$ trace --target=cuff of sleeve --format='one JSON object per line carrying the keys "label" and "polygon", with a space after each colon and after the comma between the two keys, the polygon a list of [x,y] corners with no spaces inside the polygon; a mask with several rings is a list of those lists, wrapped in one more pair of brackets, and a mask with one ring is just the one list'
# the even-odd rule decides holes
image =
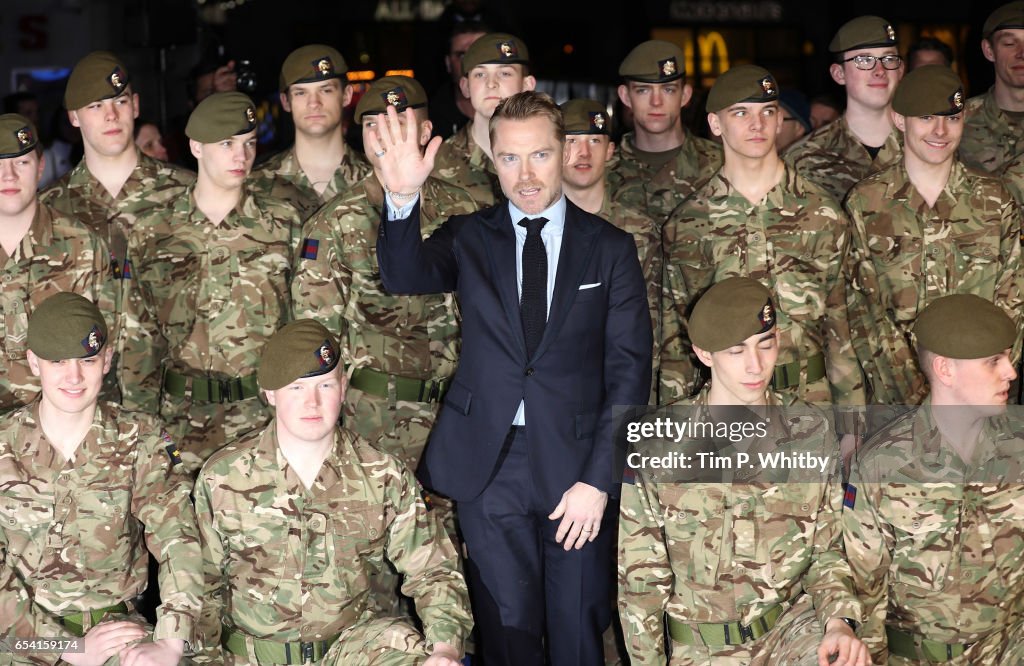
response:
{"label": "cuff of sleeve", "polygon": [[159,609],[153,635],[155,641],[170,638],[175,638],[185,640],[192,651],[197,651],[199,647],[195,634],[194,620],[190,614],[179,611]]}
{"label": "cuff of sleeve", "polygon": [[430,627],[425,627],[424,631],[426,642],[426,648],[429,655],[433,650],[436,643],[445,643],[453,647],[459,654],[464,656],[465,645],[465,637],[458,626],[450,623],[445,623],[442,625],[434,625]]}
{"label": "cuff of sleeve", "polygon": [[818,613],[818,617],[823,631],[830,620],[838,618],[849,618],[861,625],[865,624],[862,615],[862,609],[860,603],[855,600],[845,600],[830,603],[824,606]]}
{"label": "cuff of sleeve", "polygon": [[390,193],[386,193],[385,197],[388,213],[388,217],[389,221],[408,218],[409,217],[415,204],[419,201],[420,195],[417,191],[415,196],[399,205],[392,197]]}

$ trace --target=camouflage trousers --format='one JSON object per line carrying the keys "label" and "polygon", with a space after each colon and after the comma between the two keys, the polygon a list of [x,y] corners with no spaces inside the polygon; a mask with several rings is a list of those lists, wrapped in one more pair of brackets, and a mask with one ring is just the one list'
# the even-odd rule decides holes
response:
{"label": "camouflage trousers", "polygon": [[227,443],[252,432],[258,432],[265,428],[272,418],[272,412],[259,396],[234,402],[216,403],[193,401],[189,392],[184,397],[176,397],[164,392],[161,397],[160,414],[168,433],[177,445],[185,468],[195,477],[207,458]]}
{"label": "camouflage trousers", "polygon": [[[944,663],[950,666],[1004,666],[1024,664],[1024,620],[987,636],[984,639],[973,644],[960,656],[950,661]],[[907,666],[932,663],[924,659],[916,660],[890,655],[887,663],[891,666]]]}
{"label": "camouflage trousers", "polygon": [[436,418],[439,405],[435,403],[427,403],[391,400],[350,387],[347,392],[343,412],[345,426],[358,434],[379,449],[399,459],[411,470],[415,471]]}
{"label": "camouflage trousers", "polygon": [[810,595],[804,594],[793,606],[785,611],[775,626],[766,634],[751,644],[711,648],[703,645],[695,646],[684,645],[672,639],[669,666],[818,666],[817,651],[823,636],[823,632],[812,605]]}
{"label": "camouflage trousers", "polygon": [[[407,618],[377,618],[359,622],[345,630],[316,666],[415,666],[425,661],[428,655],[424,638]],[[224,666],[279,666],[271,663],[257,661],[250,645],[248,658],[223,651]]]}

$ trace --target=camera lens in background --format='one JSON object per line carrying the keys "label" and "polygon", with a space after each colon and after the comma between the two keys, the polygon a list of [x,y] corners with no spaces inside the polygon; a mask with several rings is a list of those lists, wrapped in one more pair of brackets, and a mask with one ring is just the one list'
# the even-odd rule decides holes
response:
{"label": "camera lens in background", "polygon": [[241,59],[236,62],[235,69],[237,78],[236,89],[247,94],[254,94],[257,88],[257,77],[251,61],[247,59]]}

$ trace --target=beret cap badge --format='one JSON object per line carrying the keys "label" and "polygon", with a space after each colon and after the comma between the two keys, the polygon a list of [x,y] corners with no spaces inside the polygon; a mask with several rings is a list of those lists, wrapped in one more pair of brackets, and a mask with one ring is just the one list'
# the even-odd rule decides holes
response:
{"label": "beret cap badge", "polygon": [[950,101],[953,108],[958,109],[958,110],[963,109],[963,93],[962,89],[956,91],[952,96]]}
{"label": "beret cap badge", "polygon": [[765,94],[770,96],[776,94],[775,81],[770,77],[764,77],[760,83],[763,90]]}
{"label": "beret cap badge", "polygon": [[26,126],[17,130],[15,134],[19,146],[25,147],[31,144],[33,140],[32,130]]}
{"label": "beret cap badge", "polygon": [[318,72],[320,76],[329,76],[333,74],[334,70],[333,63],[329,57],[323,57],[314,62],[316,71]]}
{"label": "beret cap badge", "polygon": [[320,366],[323,368],[331,367],[334,363],[332,349],[329,341],[325,340],[324,342],[317,351],[320,361]]}
{"label": "beret cap badge", "polygon": [[896,35],[894,30],[890,23],[885,27],[887,36],[890,41],[896,41]]}
{"label": "beret cap badge", "polygon": [[125,84],[123,80],[123,73],[119,67],[117,67],[109,74],[108,80],[112,88],[119,92],[120,90],[124,88]]}
{"label": "beret cap badge", "polygon": [[255,123],[256,119],[255,112],[252,106],[247,107],[245,112],[246,118],[249,123]]}
{"label": "beret cap badge", "polygon": [[759,318],[762,324],[763,329],[766,330],[771,327],[774,321],[774,308],[771,302],[767,302],[762,309]]}
{"label": "beret cap badge", "polygon": [[407,98],[404,91],[401,87],[396,87],[385,92],[383,95],[385,102],[389,105],[403,110],[408,104]]}
{"label": "beret cap badge", "polygon": [[658,61],[659,69],[664,77],[673,76],[677,71],[677,63],[675,57],[671,57],[664,60]]}
{"label": "beret cap badge", "polygon": [[501,54],[502,58],[515,58],[518,54],[518,49],[513,41],[504,41],[499,43],[498,47]]}
{"label": "beret cap badge", "polygon": [[91,355],[99,351],[104,342],[103,335],[98,326],[94,324],[92,328],[87,335],[82,341],[83,348]]}
{"label": "beret cap badge", "polygon": [[604,114],[600,112],[592,113],[591,122],[594,127],[599,130],[603,129],[605,124],[605,118]]}

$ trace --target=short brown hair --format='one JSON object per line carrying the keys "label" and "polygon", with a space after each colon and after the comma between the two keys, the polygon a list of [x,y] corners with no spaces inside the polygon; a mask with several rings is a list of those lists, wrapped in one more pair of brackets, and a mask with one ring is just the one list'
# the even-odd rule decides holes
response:
{"label": "short brown hair", "polygon": [[560,108],[548,94],[535,91],[524,91],[512,95],[500,101],[496,107],[489,121],[489,139],[493,146],[497,121],[502,119],[523,121],[533,117],[544,117],[551,121],[554,126],[558,143],[563,144],[565,137],[565,126]]}

